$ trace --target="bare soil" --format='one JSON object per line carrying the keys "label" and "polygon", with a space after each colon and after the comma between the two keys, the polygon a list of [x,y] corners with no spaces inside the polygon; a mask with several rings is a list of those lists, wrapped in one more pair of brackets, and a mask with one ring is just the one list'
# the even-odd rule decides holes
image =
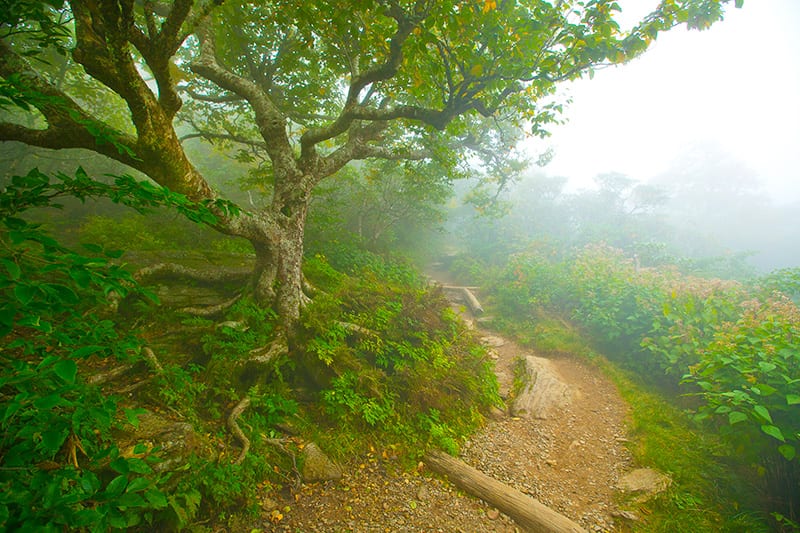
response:
{"label": "bare soil", "polygon": [[[478,433],[462,446],[460,458],[485,473],[529,495],[580,524],[589,531],[615,531],[615,487],[621,475],[632,468],[632,458],[624,445],[626,432],[625,423],[628,409],[615,387],[598,369],[575,354],[550,358],[550,367],[570,390],[570,401],[554,403],[543,418],[526,415],[515,416],[499,410]],[[406,471],[399,467],[399,459],[392,450],[376,450],[345,466],[342,480],[302,485],[299,489],[265,501],[263,521],[255,526],[267,531],[286,532],[520,532],[512,520],[479,500],[461,492],[446,481],[427,471],[421,464],[416,470]],[[519,358],[533,354],[511,341],[486,331],[478,330],[493,353],[502,396],[507,399],[512,391],[515,366]]]}

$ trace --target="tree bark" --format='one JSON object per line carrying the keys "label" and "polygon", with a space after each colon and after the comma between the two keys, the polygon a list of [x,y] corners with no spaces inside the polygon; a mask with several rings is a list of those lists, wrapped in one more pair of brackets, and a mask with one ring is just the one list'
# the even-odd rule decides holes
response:
{"label": "tree bark", "polygon": [[486,475],[463,462],[440,451],[432,450],[425,455],[423,460],[434,472],[444,475],[459,488],[483,500],[509,516],[526,531],[548,533],[587,533],[577,523],[552,510],[533,498]]}

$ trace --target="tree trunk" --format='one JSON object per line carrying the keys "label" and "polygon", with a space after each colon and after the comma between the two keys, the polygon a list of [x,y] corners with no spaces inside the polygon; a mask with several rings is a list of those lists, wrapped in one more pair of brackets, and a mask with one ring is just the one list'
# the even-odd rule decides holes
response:
{"label": "tree trunk", "polygon": [[302,259],[303,261],[305,225],[310,196],[302,187],[296,186],[282,195],[276,195],[267,213],[251,216],[247,222],[232,231],[249,239],[254,247],[256,260],[253,276],[252,288],[256,301],[263,305],[271,305],[280,317],[290,341],[302,308],[308,300],[303,291]]}
{"label": "tree trunk", "polygon": [[552,510],[533,498],[484,474],[463,462],[440,451],[432,450],[425,455],[424,461],[433,471],[446,476],[456,486],[492,505],[513,519],[524,531],[548,533],[586,533],[586,531],[573,521]]}

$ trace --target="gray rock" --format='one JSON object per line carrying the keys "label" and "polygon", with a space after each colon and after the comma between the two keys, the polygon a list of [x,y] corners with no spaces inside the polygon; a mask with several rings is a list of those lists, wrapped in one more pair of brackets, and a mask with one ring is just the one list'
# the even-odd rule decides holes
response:
{"label": "gray rock", "polygon": [[526,385],[515,399],[511,409],[511,415],[533,419],[545,419],[554,411],[565,407],[571,403],[573,396],[573,391],[564,381],[552,361],[544,358],[530,355],[524,358]]}
{"label": "gray rock", "polygon": [[416,499],[421,502],[428,500],[430,497],[430,491],[427,486],[423,484],[419,488],[416,495]]}
{"label": "gray rock", "polygon": [[652,469],[643,468],[634,470],[624,475],[617,483],[617,487],[621,492],[637,496],[636,501],[645,501],[651,498],[655,495],[665,491],[671,484],[671,479],[666,475]]}
{"label": "gray rock", "polygon": [[341,478],[343,474],[340,466],[327,457],[317,445],[313,443],[309,443],[304,448],[301,457],[302,465],[303,465],[301,474],[304,481],[309,482],[336,480]]}

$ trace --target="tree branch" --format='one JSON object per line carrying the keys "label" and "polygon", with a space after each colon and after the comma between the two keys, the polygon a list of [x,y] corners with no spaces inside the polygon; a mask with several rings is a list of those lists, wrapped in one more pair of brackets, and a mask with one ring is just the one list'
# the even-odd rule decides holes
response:
{"label": "tree branch", "polygon": [[19,75],[24,85],[20,90],[34,90],[39,96],[31,100],[31,104],[43,115],[48,125],[46,129],[34,129],[11,123],[0,123],[0,140],[17,141],[45,148],[57,149],[68,148],[85,148],[105,155],[137,169],[137,161],[132,152],[136,145],[136,139],[119,132],[88,114],[73,100],[62,91],[34,71],[26,60],[13,51],[5,41],[0,41],[0,76],[7,78],[13,74]]}
{"label": "tree branch", "polygon": [[192,71],[214,83],[220,87],[244,98],[250,105],[255,113],[255,121],[264,140],[266,149],[275,166],[295,167],[291,146],[286,130],[286,119],[264,91],[253,82],[239,76],[222,66],[217,59],[213,34],[206,24],[198,28],[197,34],[201,42],[201,51],[200,56],[190,67]]}
{"label": "tree branch", "polygon": [[315,146],[319,143],[336,137],[346,132],[356,118],[355,112],[359,107],[359,99],[362,90],[368,86],[380,81],[388,80],[395,76],[402,62],[403,54],[403,45],[416,26],[425,18],[425,4],[424,0],[418,0],[415,5],[413,14],[406,14],[398,4],[391,2],[388,13],[398,23],[398,28],[390,40],[389,47],[389,57],[381,64],[360,74],[353,77],[349,87],[345,103],[338,118],[329,125],[308,130],[301,138],[301,158],[311,157]]}

